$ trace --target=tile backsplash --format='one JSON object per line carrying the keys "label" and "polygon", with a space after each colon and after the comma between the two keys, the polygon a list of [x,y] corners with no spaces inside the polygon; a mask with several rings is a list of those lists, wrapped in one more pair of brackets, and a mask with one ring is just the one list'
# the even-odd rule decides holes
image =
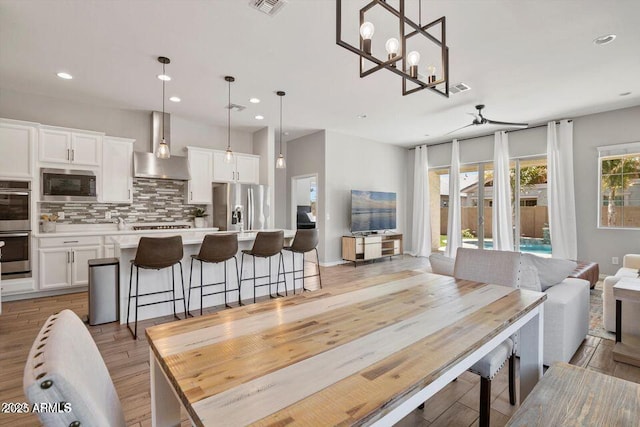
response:
{"label": "tile backsplash", "polygon": [[[192,212],[197,207],[207,208],[202,205],[185,205],[185,191],[186,181],[134,178],[133,183],[133,204],[93,203],[54,203],[46,202],[40,203],[40,215],[64,212],[65,218],[59,219],[57,223],[72,224],[87,224],[110,223],[115,222],[117,217],[122,217],[127,223],[150,222],[165,222],[188,221],[192,220]],[[107,211],[111,212],[112,219],[104,219]]]}

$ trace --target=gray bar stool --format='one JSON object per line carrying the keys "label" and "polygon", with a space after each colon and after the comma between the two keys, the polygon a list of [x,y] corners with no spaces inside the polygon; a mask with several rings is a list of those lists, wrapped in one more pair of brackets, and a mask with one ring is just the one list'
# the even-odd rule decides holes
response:
{"label": "gray bar stool", "polygon": [[[291,246],[285,247],[283,249],[292,253],[292,269],[291,273],[293,274],[293,291],[295,295],[296,273],[302,272],[302,277],[298,277],[298,280],[302,279],[302,287],[303,291],[307,290],[304,282],[305,278],[314,277],[319,277],[320,290],[322,289],[322,285],[320,272],[319,259],[317,248],[318,242],[318,229],[298,229]],[[315,250],[316,258],[317,273],[312,275],[305,275],[305,270],[304,266],[305,260],[305,253],[309,252]],[[302,268],[298,270],[295,269],[295,254],[302,254]]]}
{"label": "gray bar stool", "polygon": [[[191,255],[191,261],[189,283],[189,290],[187,306],[190,310],[191,292],[193,288],[200,288],[200,314],[203,315],[203,297],[213,295],[224,294],[225,307],[231,307],[227,302],[227,293],[237,291],[238,293],[238,302],[240,305],[240,283],[238,271],[238,266],[236,254],[238,250],[238,239],[236,233],[225,233],[223,234],[211,234],[205,236],[198,255]],[[204,263],[212,263],[214,264],[223,263],[224,269],[224,281],[205,284],[203,278],[203,273]],[[233,289],[228,289],[227,284],[227,261],[233,258],[235,262],[236,279],[239,287]],[[200,285],[192,285],[193,265],[194,260],[200,261]],[[204,294],[203,288],[216,285],[224,285],[224,290],[212,292]]]}
{"label": "gray bar stool", "polygon": [[[256,301],[256,295],[255,291],[256,287],[269,286],[269,295],[273,298],[271,290],[272,283],[271,280],[271,257],[279,254],[278,265],[278,271],[276,281],[276,296],[282,296],[278,292],[280,282],[284,282],[285,288],[285,295],[287,295],[286,276],[284,272],[284,261],[282,251],[284,244],[284,232],[280,230],[271,232],[258,232],[255,239],[252,249],[242,251],[241,264],[240,282],[253,280],[253,296],[254,304]],[[269,274],[264,276],[256,276],[255,261],[256,258],[267,258],[269,266]],[[253,277],[242,278],[244,263],[244,255],[249,255],[253,257]],[[257,284],[255,280],[268,278],[268,283]],[[282,273],[284,280],[279,280]],[[282,264],[282,272],[279,270]]]}
{"label": "gray bar stool", "polygon": [[[173,237],[157,238],[141,237],[137,249],[135,259],[131,261],[129,292],[127,308],[127,326],[136,340],[137,338],[138,308],[146,306],[169,302],[173,302],[173,311],[175,319],[180,319],[176,313],[176,300],[183,300],[185,318],[187,317],[187,313],[182,265],[181,261],[183,256],[183,246],[181,236],[171,236]],[[172,273],[172,290],[160,291],[139,294],[139,268],[158,270],[162,269],[171,267]],[[172,298],[165,300],[142,304],[139,304],[139,297],[168,293],[172,292]],[[182,286],[182,298],[176,298],[175,291],[175,264],[180,264],[180,275]],[[135,298],[135,325],[134,330],[131,329],[129,321],[130,308],[132,299]],[[133,266],[136,266],[136,292],[134,297],[132,295]]]}

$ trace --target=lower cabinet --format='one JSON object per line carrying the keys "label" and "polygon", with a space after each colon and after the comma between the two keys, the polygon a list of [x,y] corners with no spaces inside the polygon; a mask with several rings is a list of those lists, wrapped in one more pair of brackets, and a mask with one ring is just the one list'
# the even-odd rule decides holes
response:
{"label": "lower cabinet", "polygon": [[356,262],[376,259],[389,256],[399,255],[403,253],[403,235],[395,233],[389,233],[385,234],[378,234],[366,236],[342,236],[342,259],[356,263]]}
{"label": "lower cabinet", "polygon": [[88,282],[88,260],[102,257],[101,237],[78,237],[76,238],[40,238],[39,264],[40,290],[64,288],[79,286],[86,286]]}

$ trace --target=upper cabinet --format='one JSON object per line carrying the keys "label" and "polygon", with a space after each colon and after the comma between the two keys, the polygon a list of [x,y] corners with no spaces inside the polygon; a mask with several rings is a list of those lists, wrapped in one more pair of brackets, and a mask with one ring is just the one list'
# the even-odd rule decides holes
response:
{"label": "upper cabinet", "polygon": [[220,182],[233,182],[259,184],[259,167],[260,157],[255,155],[234,153],[233,159],[231,163],[224,163],[225,151],[213,151],[213,181]]}
{"label": "upper cabinet", "polygon": [[37,124],[2,119],[0,122],[0,178],[33,178],[34,172],[34,161],[33,163],[34,152],[37,136]]}
{"label": "upper cabinet", "polygon": [[133,144],[136,140],[130,139],[104,136],[102,143],[101,191],[99,197],[99,201],[107,203],[132,203],[133,183],[132,172]]}
{"label": "upper cabinet", "polygon": [[187,200],[187,204],[212,204],[212,188],[211,186],[213,174],[213,166],[214,152],[209,149],[205,149],[194,147],[187,147],[187,155],[191,178],[188,183]]}
{"label": "upper cabinet", "polygon": [[96,132],[84,131],[79,131],[71,129],[44,126],[40,128],[39,151],[39,161],[42,163],[53,163],[69,165],[94,166],[99,166],[100,162],[101,147],[104,134]]}

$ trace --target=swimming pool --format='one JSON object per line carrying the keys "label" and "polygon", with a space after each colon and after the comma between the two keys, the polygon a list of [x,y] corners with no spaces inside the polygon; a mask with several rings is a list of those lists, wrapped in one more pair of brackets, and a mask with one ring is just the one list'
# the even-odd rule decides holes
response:
{"label": "swimming pool", "polygon": [[[532,253],[536,254],[547,255],[551,255],[551,244],[540,244],[520,243],[520,252]],[[463,240],[463,244],[471,246],[478,248],[478,240]],[[493,249],[493,242],[489,240],[484,240],[484,249]]]}

